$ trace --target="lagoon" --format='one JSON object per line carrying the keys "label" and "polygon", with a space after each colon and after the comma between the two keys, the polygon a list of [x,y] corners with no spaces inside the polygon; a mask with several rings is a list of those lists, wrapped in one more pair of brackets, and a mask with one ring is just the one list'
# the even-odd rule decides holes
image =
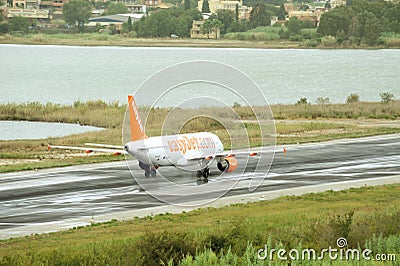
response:
{"label": "lagoon", "polygon": [[10,140],[33,139],[44,139],[52,137],[61,137],[73,134],[78,134],[87,132],[92,131],[98,131],[103,130],[102,128],[89,126],[82,126],[78,124],[55,123],[39,122],[17,121],[0,121],[0,140]]}
{"label": "lagoon", "polygon": [[[294,103],[304,97],[314,104],[318,97],[328,97],[332,103],[343,103],[349,94],[358,93],[362,101],[380,101],[379,93],[388,91],[400,99],[400,49],[366,50],[264,49],[210,48],[104,47],[80,47],[62,46],[0,45],[0,56],[3,66],[0,72],[0,103],[37,101],[43,103],[50,102],[69,105],[78,100],[84,101],[100,99],[109,102],[117,101],[126,103],[126,95],[134,93],[145,80],[162,69],[177,63],[196,60],[209,60],[228,64],[238,69],[252,78],[266,96],[269,103],[277,104],[281,103],[285,104]],[[142,105],[149,105],[145,94],[138,102]],[[204,87],[204,94],[208,94],[211,89]],[[242,94],[252,93],[243,88]]]}

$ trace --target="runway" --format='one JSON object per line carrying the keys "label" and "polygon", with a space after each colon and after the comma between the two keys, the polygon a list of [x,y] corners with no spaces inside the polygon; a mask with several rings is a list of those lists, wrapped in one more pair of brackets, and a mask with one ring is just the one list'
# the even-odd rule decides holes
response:
{"label": "runway", "polygon": [[[168,179],[180,184],[178,188],[168,186],[168,182],[158,177],[143,180],[164,198],[184,206],[171,206],[149,195],[144,191],[140,191],[139,187],[134,181],[124,161],[111,163],[89,165],[43,170],[36,172],[24,172],[0,174],[0,239],[64,229],[79,225],[89,224],[93,216],[95,222],[116,218],[124,219],[164,212],[177,212],[210,205],[214,206],[260,199],[266,199],[288,194],[299,194],[333,188],[336,189],[367,184],[375,184],[400,182],[400,134],[383,136],[349,140],[342,140],[313,144],[285,146],[287,153],[281,152],[284,147],[277,147],[274,161],[268,175],[253,194],[248,191],[249,184],[254,181],[251,171],[255,164],[250,160],[247,171],[244,175],[232,173],[219,176],[217,168],[211,168],[212,174],[208,185],[196,186],[196,176],[192,173],[186,173],[171,167],[160,169],[160,174],[168,175]],[[235,187],[219,200],[214,200],[219,194],[234,183]],[[135,176],[141,174],[142,170],[137,167],[133,169]],[[263,179],[266,174],[261,172],[255,176]],[[196,193],[191,193],[192,187],[196,187]]]}

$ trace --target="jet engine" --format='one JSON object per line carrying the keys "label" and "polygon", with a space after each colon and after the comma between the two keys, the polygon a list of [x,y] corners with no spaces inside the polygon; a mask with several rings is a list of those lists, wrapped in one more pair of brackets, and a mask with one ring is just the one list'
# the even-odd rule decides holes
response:
{"label": "jet engine", "polygon": [[238,165],[238,164],[237,160],[233,157],[226,157],[225,159],[217,163],[217,168],[222,172],[231,172],[237,169]]}

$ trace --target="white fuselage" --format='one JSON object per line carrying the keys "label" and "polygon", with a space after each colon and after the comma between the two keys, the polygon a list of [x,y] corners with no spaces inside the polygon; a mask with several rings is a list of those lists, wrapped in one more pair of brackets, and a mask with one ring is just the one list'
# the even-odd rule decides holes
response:
{"label": "white fuselage", "polygon": [[199,160],[195,159],[200,157],[207,158],[214,158],[214,155],[223,152],[223,145],[219,137],[214,134],[206,132],[201,132],[199,133],[194,133],[174,135],[166,136],[152,137],[141,140],[128,142],[125,146],[126,151],[140,161],[147,164],[151,164],[156,167],[161,166],[173,166],[188,167],[192,169],[200,169]]}

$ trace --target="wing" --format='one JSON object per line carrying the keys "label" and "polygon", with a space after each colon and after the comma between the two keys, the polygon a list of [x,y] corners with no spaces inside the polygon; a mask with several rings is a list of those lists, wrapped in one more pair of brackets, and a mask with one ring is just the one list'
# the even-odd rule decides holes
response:
{"label": "wing", "polygon": [[[97,152],[106,153],[110,153],[113,155],[129,154],[121,147],[112,145],[100,144],[96,144],[91,146],[99,146],[97,147],[86,147],[66,146],[48,145],[48,150],[53,149],[58,149],[77,150],[81,150],[85,152],[86,153]],[[110,147],[117,147],[121,149],[112,148]],[[103,148],[98,148],[100,147],[105,147]],[[107,148],[108,147],[109,147],[111,148]]]}
{"label": "wing", "polygon": [[222,158],[240,156],[245,156],[254,157],[262,153],[267,153],[271,151],[260,150],[258,151],[242,151],[232,152],[234,151],[219,153],[207,156],[203,155],[199,155],[193,156],[187,159],[188,161],[193,160],[198,160],[202,159],[209,160],[216,158]]}
{"label": "wing", "polygon": [[125,148],[123,146],[113,145],[105,144],[89,143],[85,143],[86,146],[101,147],[115,149],[121,149]]}

